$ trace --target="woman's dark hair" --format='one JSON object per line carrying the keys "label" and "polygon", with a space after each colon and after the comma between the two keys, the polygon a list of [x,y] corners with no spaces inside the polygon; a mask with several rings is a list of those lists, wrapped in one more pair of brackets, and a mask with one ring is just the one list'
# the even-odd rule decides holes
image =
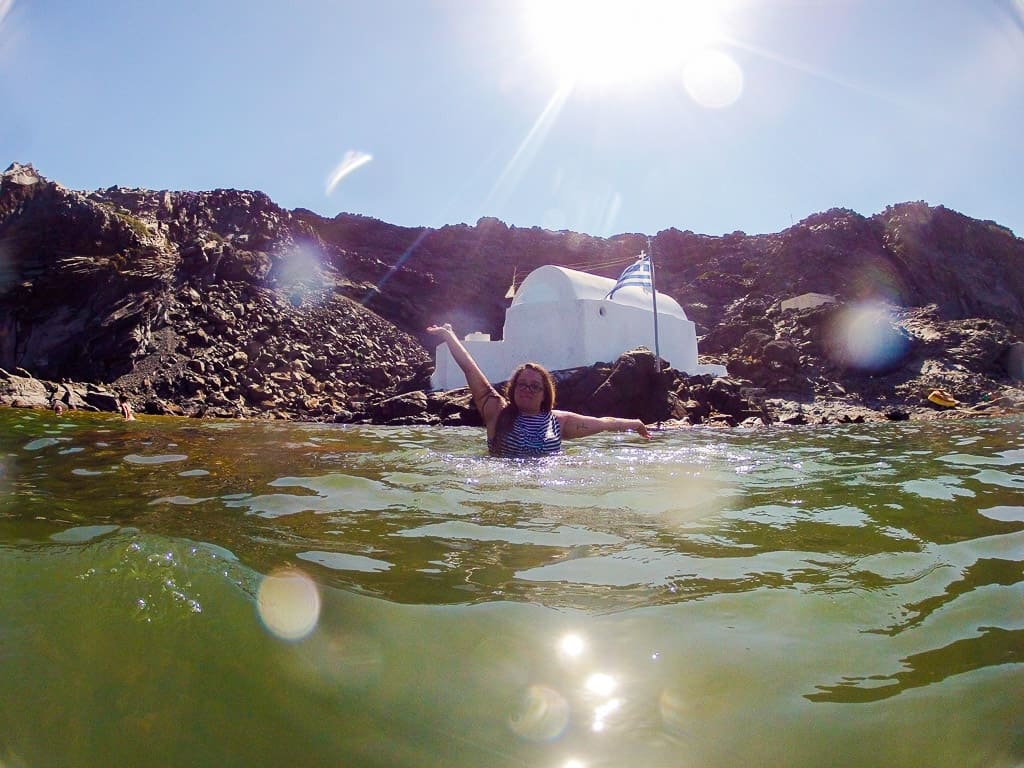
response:
{"label": "woman's dark hair", "polygon": [[540,408],[541,412],[546,412],[552,410],[555,404],[555,385],[551,374],[542,366],[536,363],[528,362],[517,367],[508,381],[504,389],[504,394],[507,404],[498,417],[496,424],[493,445],[499,448],[504,441],[504,437],[510,430],[519,411],[518,407],[515,402],[515,390],[523,370],[531,370],[541,375],[544,392]]}

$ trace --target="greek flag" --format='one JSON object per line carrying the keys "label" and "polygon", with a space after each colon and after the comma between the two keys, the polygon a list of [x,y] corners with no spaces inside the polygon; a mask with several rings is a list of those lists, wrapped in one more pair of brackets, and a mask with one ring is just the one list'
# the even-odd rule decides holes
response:
{"label": "greek flag", "polygon": [[622,288],[635,286],[643,288],[645,292],[651,293],[653,289],[652,284],[651,264],[649,256],[642,251],[638,260],[624,270],[615,285],[605,298],[611,299],[615,292]]}

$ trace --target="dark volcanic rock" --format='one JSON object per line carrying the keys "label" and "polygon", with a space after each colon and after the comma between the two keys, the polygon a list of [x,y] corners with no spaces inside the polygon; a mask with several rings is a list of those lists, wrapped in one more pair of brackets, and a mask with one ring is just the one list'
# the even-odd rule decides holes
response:
{"label": "dark volcanic rock", "polygon": [[[436,340],[423,331],[432,322],[451,321],[458,334],[480,330],[500,339],[510,282],[549,262],[614,278],[646,244],[646,235],[625,234],[605,239],[574,233],[510,227],[492,218],[433,230],[405,228],[348,213],[329,220],[306,210],[284,211],[262,193],[245,191],[177,192],[114,188],[88,193],[71,191],[16,163],[0,177],[0,369],[21,369],[50,395],[62,380],[97,383],[103,391],[129,394],[138,409],[151,413],[416,423],[479,423],[466,393],[426,394]],[[652,237],[659,289],[676,298],[696,323],[704,359],[727,364],[731,379],[716,381],[655,369],[653,358],[639,352],[559,375],[559,406],[577,411],[692,423],[821,422],[939,416],[924,397],[932,386],[951,390],[962,403],[956,414],[1016,406],[1024,367],[1024,242],[1002,226],[920,203],[903,203],[868,218],[841,208],[814,215],[778,234],[713,237],[670,228]],[[807,291],[836,297],[835,304],[783,312],[780,302]],[[37,402],[35,385],[22,383],[19,402]]]}
{"label": "dark volcanic rock", "polygon": [[348,296],[365,289],[329,267],[332,248],[262,194],[221,190],[208,193],[175,193],[113,188],[88,195],[70,191],[39,177],[31,168],[14,166],[0,178],[0,240],[4,245],[0,283],[0,368],[20,366],[41,379],[95,381],[132,394],[150,411],[171,410],[212,415],[323,418],[370,398],[425,387],[431,358],[417,341]]}

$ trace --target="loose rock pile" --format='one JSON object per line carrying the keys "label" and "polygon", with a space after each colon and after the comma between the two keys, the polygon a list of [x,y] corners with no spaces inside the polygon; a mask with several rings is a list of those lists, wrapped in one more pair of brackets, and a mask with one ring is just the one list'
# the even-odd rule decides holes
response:
{"label": "loose rock pile", "polygon": [[168,306],[167,323],[154,334],[148,353],[130,374],[116,379],[113,385],[143,399],[143,411],[202,416],[296,418],[311,420],[347,420],[353,411],[361,411],[365,403],[404,386],[423,385],[429,378],[430,362],[423,348],[413,339],[348,298],[335,293],[307,294],[285,299],[275,292],[257,289],[247,284],[210,285],[202,296],[193,288],[187,288]]}

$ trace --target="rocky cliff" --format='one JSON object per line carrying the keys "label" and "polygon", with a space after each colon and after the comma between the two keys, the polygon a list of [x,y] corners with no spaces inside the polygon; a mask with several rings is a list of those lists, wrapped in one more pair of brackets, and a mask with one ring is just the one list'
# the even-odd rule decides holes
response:
{"label": "rocky cliff", "polygon": [[[472,420],[471,408],[426,396],[434,341],[422,331],[430,322],[451,321],[457,332],[484,331],[500,338],[509,284],[542,264],[558,264],[614,278],[648,242],[642,233],[600,238],[574,233],[510,227],[494,219],[436,229],[410,229],[347,213],[328,220],[307,210],[284,211],[262,193],[241,191],[179,192],[115,188],[90,192],[72,191],[39,175],[32,167],[14,164],[0,178],[0,369],[47,382],[87,383],[129,395],[139,408],[155,413],[319,419]],[[815,215],[778,234],[713,237],[670,228],[651,237],[659,289],[677,299],[697,325],[701,353],[730,367],[731,420],[757,413],[795,420],[829,420],[829,403],[881,414],[922,407],[927,387],[950,388],[967,408],[1016,398],[1024,324],[1024,241],[994,222],[975,220],[941,207],[906,202],[869,217],[838,208]],[[664,402],[657,415],[702,422],[715,417],[711,383],[654,372]],[[582,390],[565,378],[563,405],[589,412],[603,379]],[[632,384],[602,407],[635,416],[642,397]],[[783,302],[810,291],[835,301],[789,310]]]}

